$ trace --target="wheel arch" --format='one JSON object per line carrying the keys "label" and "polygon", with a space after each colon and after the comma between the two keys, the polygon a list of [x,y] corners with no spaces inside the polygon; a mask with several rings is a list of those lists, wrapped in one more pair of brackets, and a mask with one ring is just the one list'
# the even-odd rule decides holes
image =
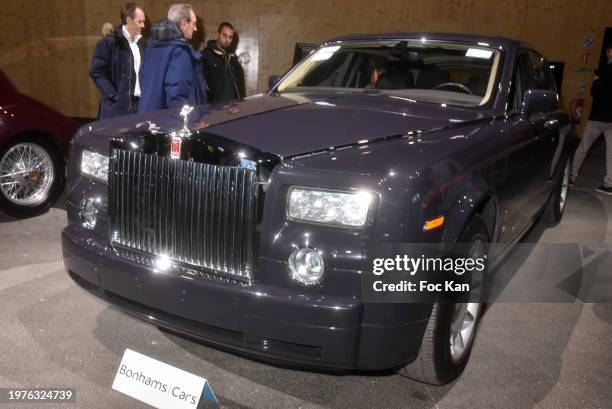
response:
{"label": "wheel arch", "polygon": [[2,147],[3,148],[8,145],[18,141],[22,139],[29,138],[34,138],[50,144],[64,160],[67,156],[67,152],[62,144],[54,135],[47,131],[36,129],[32,129],[18,132],[8,137]]}
{"label": "wheel arch", "polygon": [[490,241],[493,242],[497,240],[499,207],[497,197],[492,189],[480,177],[469,181],[465,184],[465,188],[458,194],[454,205],[450,210],[447,215],[448,222],[442,239],[445,244],[451,246],[458,242],[461,235],[473,216],[477,214],[482,218],[486,226]]}

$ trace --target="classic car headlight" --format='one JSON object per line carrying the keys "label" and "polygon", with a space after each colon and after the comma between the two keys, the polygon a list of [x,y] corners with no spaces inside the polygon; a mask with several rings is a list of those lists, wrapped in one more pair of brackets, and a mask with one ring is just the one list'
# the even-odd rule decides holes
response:
{"label": "classic car headlight", "polygon": [[98,153],[86,150],[83,150],[82,154],[81,163],[81,172],[86,175],[95,178],[104,182],[107,182],[108,178],[109,157]]}
{"label": "classic car headlight", "polygon": [[318,190],[294,187],[289,190],[288,211],[288,215],[291,219],[353,227],[359,227],[363,226],[368,222],[368,218],[371,206],[374,200],[374,196],[372,193],[363,191],[353,192],[342,192]]}

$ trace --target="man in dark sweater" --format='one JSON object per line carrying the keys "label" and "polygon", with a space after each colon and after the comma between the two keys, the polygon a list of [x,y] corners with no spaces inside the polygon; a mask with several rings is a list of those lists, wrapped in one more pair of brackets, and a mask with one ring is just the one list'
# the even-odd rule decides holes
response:
{"label": "man in dark sweater", "polygon": [[603,185],[596,189],[597,192],[609,195],[612,195],[612,44],[607,45],[607,54],[608,60],[606,65],[596,73],[591,89],[593,100],[591,112],[583,133],[579,146],[574,155],[573,163],[570,177],[573,184],[583,163],[586,156],[594,141],[603,133],[606,140],[606,164],[607,170]]}
{"label": "man in dark sweater", "polygon": [[240,99],[245,97],[244,71],[232,49],[232,47],[235,37],[235,31],[233,27],[230,23],[224,22],[219,25],[217,32],[217,39],[209,41],[206,48],[203,52],[204,66],[204,76],[206,79],[208,87],[208,98],[210,103],[225,103]]}

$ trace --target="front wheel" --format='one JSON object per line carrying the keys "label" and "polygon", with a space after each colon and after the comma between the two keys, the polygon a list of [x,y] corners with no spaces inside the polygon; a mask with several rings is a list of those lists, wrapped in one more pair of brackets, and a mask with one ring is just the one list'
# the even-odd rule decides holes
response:
{"label": "front wheel", "polygon": [[31,216],[42,212],[52,205],[61,193],[64,179],[64,165],[62,156],[52,142],[36,137],[24,137],[14,141],[0,150],[0,210],[12,216],[18,217]]}
{"label": "front wheel", "polygon": [[[472,349],[477,330],[485,308],[485,304],[478,302],[452,303],[443,302],[436,302],[433,306],[417,358],[412,362],[399,370],[400,375],[422,382],[435,385],[442,385],[450,382],[460,375],[467,363]],[[467,225],[460,239],[461,246],[466,245],[469,250],[467,257],[475,259],[486,257],[488,238],[488,232],[485,224],[480,216],[475,215]],[[471,277],[471,292],[470,300],[480,301],[484,293],[485,276],[486,272],[482,272]]]}

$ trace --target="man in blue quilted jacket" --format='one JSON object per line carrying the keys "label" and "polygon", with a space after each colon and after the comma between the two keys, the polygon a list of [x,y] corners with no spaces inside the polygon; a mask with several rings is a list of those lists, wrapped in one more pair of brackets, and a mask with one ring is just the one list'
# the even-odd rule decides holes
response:
{"label": "man in blue quilted jacket", "polygon": [[190,41],[196,29],[197,18],[193,7],[188,4],[176,4],[169,7],[168,18],[153,24],[151,28],[151,38],[146,51],[145,57],[149,63],[145,66],[140,79],[142,91],[139,107],[139,112],[147,112],[163,109],[180,107],[185,104],[198,105],[206,103],[205,81],[202,72],[202,54],[192,48]]}

